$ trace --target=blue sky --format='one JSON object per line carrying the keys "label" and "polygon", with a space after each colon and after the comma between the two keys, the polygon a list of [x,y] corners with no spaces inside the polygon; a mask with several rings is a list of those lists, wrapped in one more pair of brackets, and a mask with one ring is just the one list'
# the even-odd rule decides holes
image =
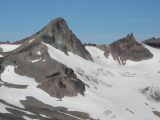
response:
{"label": "blue sky", "polygon": [[138,40],[143,40],[154,36],[156,37],[160,37],[160,0],[0,0],[0,41],[14,41],[19,40],[28,36],[29,36],[38,31],[50,21],[55,18],[60,17],[65,18],[70,28],[77,36],[83,43],[88,42],[101,44],[104,43],[109,43],[113,41],[123,37],[128,33],[133,32]]}

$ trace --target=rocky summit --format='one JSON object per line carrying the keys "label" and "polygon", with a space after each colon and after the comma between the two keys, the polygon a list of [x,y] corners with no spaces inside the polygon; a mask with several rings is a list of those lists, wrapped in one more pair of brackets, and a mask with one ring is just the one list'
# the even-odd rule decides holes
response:
{"label": "rocky summit", "polygon": [[58,18],[54,20],[53,20],[46,26],[38,32],[35,34],[22,40],[15,42],[15,44],[22,43],[27,43],[33,41],[33,43],[37,41],[42,41],[49,44],[58,49],[68,54],[68,52],[71,52],[80,56],[88,60],[92,60],[92,58],[88,52],[84,47],[81,42],[76,36],[68,27],[64,19],[62,18]]}
{"label": "rocky summit", "polygon": [[[84,47],[81,43],[76,37],[69,29],[66,24],[65,20],[58,18],[51,22],[39,32],[25,39],[18,41],[14,43],[5,43],[1,44],[1,55],[4,56],[0,58],[0,72],[2,75],[5,71],[7,66],[13,67],[13,72],[20,76],[25,76],[29,78],[33,78],[37,84],[35,87],[42,90],[50,96],[58,99],[56,100],[61,100],[64,96],[72,97],[76,96],[80,93],[84,97],[86,89],[84,82],[81,81],[74,72],[72,68],[70,68],[54,59],[50,55],[48,51],[48,45],[49,45],[64,52],[68,56],[68,52],[72,52],[77,55],[81,56],[82,58],[87,59],[93,60],[92,59],[88,51]],[[14,114],[0,114],[0,119],[7,120],[13,119],[14,120],[24,120],[22,116],[25,115],[25,112],[21,112],[21,108],[17,107],[18,106],[14,107],[12,103],[6,103],[9,107],[7,110]],[[22,110],[24,111],[36,112],[40,112],[39,110],[44,103],[40,102],[37,105],[38,100],[33,97],[35,96],[27,96],[32,98],[30,100],[30,104],[26,103],[28,100],[22,102],[26,108]],[[5,82],[1,76],[0,82],[1,82],[0,86],[3,86],[12,89],[27,89],[28,85],[23,85],[14,83]],[[54,116],[51,116],[51,119],[55,119],[62,120],[66,119],[71,120],[75,120],[75,117],[70,117],[61,113],[56,112]],[[47,104],[45,108],[51,114],[56,111],[66,111],[67,113],[67,108],[55,108],[53,107],[51,111]],[[82,118],[86,117],[88,120],[89,114],[76,111],[74,110],[73,114],[77,112]],[[39,113],[37,115],[28,117],[31,119],[35,118],[45,120],[45,117],[38,116]],[[10,50],[4,50],[8,47],[15,46]],[[9,106],[13,106],[11,110]],[[14,77],[12,78],[9,77],[9,79],[14,79]],[[22,83],[24,81],[22,77]],[[37,102],[34,103],[35,99]]]}
{"label": "rocky summit", "polygon": [[109,54],[111,54],[114,60],[118,61],[119,64],[125,65],[127,60],[129,60],[136,61],[136,62],[148,59],[151,59],[153,56],[153,54],[146,48],[144,44],[137,41],[132,33],[130,34],[129,34],[125,37],[116,41],[115,41],[112,43],[108,45],[104,44],[103,45],[89,44],[84,45],[87,46],[94,46],[100,49],[101,50],[105,51],[104,52],[105,57],[108,59]]}
{"label": "rocky summit", "polygon": [[125,64],[126,62],[126,60],[140,61],[142,60],[149,59],[153,57],[152,53],[146,48],[144,46],[142,43],[136,41],[135,38],[131,32],[130,36],[129,33],[126,37],[116,41],[111,44],[110,45],[110,51],[114,59],[118,60],[119,62],[120,63]]}

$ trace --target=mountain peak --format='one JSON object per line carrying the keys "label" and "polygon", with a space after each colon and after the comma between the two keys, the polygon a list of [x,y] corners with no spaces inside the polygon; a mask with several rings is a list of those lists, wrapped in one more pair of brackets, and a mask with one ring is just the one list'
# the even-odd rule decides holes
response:
{"label": "mountain peak", "polygon": [[45,28],[47,28],[44,30],[49,30],[57,28],[58,29],[69,29],[65,20],[66,19],[64,19],[60,17],[58,18],[57,18],[53,20],[50,22],[49,23]]}
{"label": "mountain peak", "polygon": [[58,17],[60,18],[53,19],[52,22],[51,20],[49,24],[57,24],[61,23],[66,24],[66,22],[64,18]]}
{"label": "mountain peak", "polygon": [[116,41],[111,44],[110,45],[110,50],[112,55],[115,60],[119,60],[117,61],[121,64],[126,64],[126,60],[128,60],[139,61],[152,58],[153,56],[152,54],[148,49],[143,46],[143,44],[137,41],[136,40],[132,32],[131,34],[129,34],[124,38],[120,39]]}
{"label": "mountain peak", "polygon": [[[27,43],[28,44],[27,47],[30,46],[34,46],[32,45],[40,42],[42,42],[41,41],[51,45],[52,46],[62,51],[66,54],[68,54],[68,52],[71,52],[77,55],[78,55],[83,58],[88,60],[92,60],[92,58],[88,51],[85,48],[81,42],[76,36],[69,28],[67,25],[66,21],[62,18],[57,18],[53,20],[46,26],[38,32],[35,34],[22,40],[16,43],[18,43],[23,42],[21,43],[26,44],[21,46],[21,50],[22,49],[24,45],[25,47]],[[32,44],[30,44],[30,41],[32,41]]]}
{"label": "mountain peak", "polygon": [[132,32],[131,34],[127,34],[126,37],[125,37],[113,42],[113,43],[110,44],[111,46],[116,45],[121,45],[119,44],[123,45],[122,44],[128,45],[137,44],[141,44],[138,42],[137,41],[134,36]]}

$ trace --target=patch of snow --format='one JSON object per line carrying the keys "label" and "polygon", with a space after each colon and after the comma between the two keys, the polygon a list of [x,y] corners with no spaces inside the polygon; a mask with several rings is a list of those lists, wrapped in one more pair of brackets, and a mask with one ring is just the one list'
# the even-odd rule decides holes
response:
{"label": "patch of snow", "polygon": [[14,69],[16,68],[10,65],[8,66],[6,66],[4,71],[1,75],[1,77],[2,81],[7,82],[12,84],[16,84],[23,85],[33,84],[33,80],[34,82],[33,78],[30,78],[25,76],[21,76],[17,74],[15,74]]}
{"label": "patch of snow", "polygon": [[[32,119],[26,116],[24,116],[22,117],[26,120],[30,120]],[[31,120],[39,120],[37,119],[31,118],[33,119]]]}
{"label": "patch of snow", "polygon": [[48,116],[41,114],[39,115],[45,118],[51,118],[53,117],[48,117]]}
{"label": "patch of snow", "polygon": [[9,44],[2,44],[1,43],[0,48],[2,48],[2,52],[9,52],[14,50],[19,47],[20,47],[21,44],[15,44],[17,45]]}
{"label": "patch of snow", "polygon": [[29,39],[29,43],[31,43],[36,39],[31,39],[30,41]]}
{"label": "patch of snow", "polygon": [[41,60],[44,62],[47,60],[45,59]]}
{"label": "patch of snow", "polygon": [[110,53],[107,59],[104,55],[104,51],[97,48],[98,47],[88,46],[84,47],[86,48],[91,55],[95,63],[106,66],[120,66],[118,62],[119,61],[115,61]]}
{"label": "patch of snow", "polygon": [[41,55],[41,52],[39,51],[36,53],[39,55]]}
{"label": "patch of snow", "polygon": [[34,63],[39,61],[43,58],[38,58],[40,59],[31,60],[30,62]]}
{"label": "patch of snow", "polygon": [[1,102],[0,105],[0,113],[9,113],[5,108],[7,107],[3,104]]}
{"label": "patch of snow", "polygon": [[2,57],[4,56],[0,54],[0,57]]}

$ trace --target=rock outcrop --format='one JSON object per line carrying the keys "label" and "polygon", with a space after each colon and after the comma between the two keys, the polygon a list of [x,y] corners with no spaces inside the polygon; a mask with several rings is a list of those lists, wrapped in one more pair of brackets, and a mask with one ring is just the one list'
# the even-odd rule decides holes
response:
{"label": "rock outcrop", "polygon": [[144,44],[137,41],[136,40],[132,33],[130,34],[129,34],[125,37],[114,42],[109,45],[104,45],[106,44],[101,45],[91,44],[92,43],[86,44],[84,45],[87,46],[93,46],[98,48],[104,51],[104,55],[107,59],[110,53],[115,61],[116,59],[119,63],[120,64],[125,65],[127,60],[137,61],[136,62],[143,60],[150,59],[154,56],[153,55],[147,48],[145,48]]}
{"label": "rock outcrop", "polygon": [[139,61],[152,58],[153,56],[151,52],[146,48],[145,48],[143,44],[135,40],[135,38],[131,32],[130,36],[129,33],[126,37],[116,41],[111,44],[110,45],[110,51],[114,59],[119,61],[120,64],[126,64],[126,60]]}
{"label": "rock outcrop", "polygon": [[153,47],[160,48],[160,38],[157,38],[153,37],[149,39],[148,39],[142,42],[145,44]]}

